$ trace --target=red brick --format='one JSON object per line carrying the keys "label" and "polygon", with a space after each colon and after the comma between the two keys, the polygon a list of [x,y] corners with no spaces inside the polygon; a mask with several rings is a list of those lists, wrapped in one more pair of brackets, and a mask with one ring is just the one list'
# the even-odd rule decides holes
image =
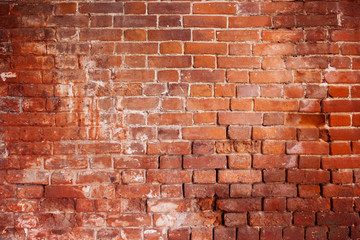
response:
{"label": "red brick", "polygon": [[349,84],[352,83],[356,83],[359,81],[360,73],[355,71],[356,72],[349,71],[351,72],[344,72],[340,71],[334,72],[336,71],[325,72],[325,80],[329,83],[338,84],[336,83],[342,84],[340,83],[345,83]]}
{"label": "red brick", "polygon": [[251,196],[251,192],[252,188],[251,184],[231,184],[230,187],[230,196],[233,197],[249,197]]}
{"label": "red brick", "polygon": [[230,14],[232,15],[236,13],[237,9],[236,4],[232,3],[224,3],[218,2],[220,3],[195,3],[193,6],[193,13],[196,14]]}
{"label": "red brick", "polygon": [[268,16],[245,16],[241,17],[229,17],[229,27],[232,28],[237,28],[256,27],[262,27],[271,26],[271,18]]}
{"label": "red brick", "polygon": [[148,143],[148,147],[147,152],[149,155],[164,154],[190,154],[191,152],[191,147],[189,142],[163,142],[159,143]]}
{"label": "red brick", "polygon": [[225,28],[227,24],[227,18],[222,16],[184,16],[183,21],[184,27],[203,27],[210,28],[208,27],[215,28]]}
{"label": "red brick", "polygon": [[216,170],[203,170],[199,171],[194,171],[193,179],[194,183],[216,183]]}
{"label": "red brick", "polygon": [[270,155],[266,156],[262,155],[254,155],[253,163],[253,167],[256,168],[293,168],[297,166],[297,161],[296,157],[292,156],[282,156]]}
{"label": "red brick", "polygon": [[155,27],[157,22],[156,16],[132,16],[126,15],[128,16],[115,16],[114,19],[114,27]]}
{"label": "red brick", "polygon": [[231,99],[231,110],[236,111],[248,111],[252,110],[253,106],[252,99]]}
{"label": "red brick", "polygon": [[226,184],[185,184],[184,189],[184,194],[185,198],[211,198],[215,196],[215,195],[219,197],[228,197],[229,195],[229,186]]}
{"label": "red brick", "polygon": [[190,96],[195,97],[212,97],[213,95],[213,86],[209,84],[197,84],[195,85],[191,85],[190,94]]}
{"label": "red brick", "polygon": [[228,125],[233,124],[240,125],[257,124],[261,124],[262,120],[261,118],[261,114],[255,113],[233,113],[223,112],[219,112],[218,115],[219,120],[219,124]]}
{"label": "red brick", "polygon": [[299,27],[322,26],[336,26],[338,25],[337,16],[335,15],[297,15],[296,18],[296,26]]}
{"label": "red brick", "polygon": [[146,6],[144,2],[128,2],[124,3],[124,13],[127,14],[145,14],[146,10]]}
{"label": "red brick", "polygon": [[320,197],[320,186],[318,185],[299,185],[299,195],[300,197],[309,198],[316,197]]}
{"label": "red brick", "polygon": [[297,41],[301,41],[303,38],[303,32],[298,30],[263,30],[261,34],[263,40],[266,41],[278,42]]}
{"label": "red brick", "polygon": [[215,68],[216,59],[215,56],[194,56],[194,67],[197,68]]}
{"label": "red brick", "polygon": [[119,2],[115,3],[80,3],[78,7],[78,11],[81,13],[122,13],[123,11],[123,3]]}
{"label": "red brick", "polygon": [[254,226],[289,226],[291,223],[291,214],[289,213],[273,213],[255,212],[251,212],[249,218],[249,225]]}
{"label": "red brick", "polygon": [[152,67],[159,68],[157,67],[164,68],[186,68],[191,66],[191,57],[187,56],[174,56],[170,57],[164,56],[150,56],[148,59],[149,66]]}
{"label": "red brick", "polygon": [[45,197],[48,198],[85,198],[89,196],[89,191],[90,187],[88,186],[75,186],[57,185],[54,185],[50,186],[46,186],[45,189]]}
{"label": "red brick", "polygon": [[294,55],[295,51],[295,47],[294,44],[290,43],[263,43],[261,44],[254,44],[253,47],[253,54],[256,55],[264,56],[273,55],[279,55],[283,56],[290,55]]}
{"label": "red brick", "polygon": [[297,194],[297,190],[296,185],[288,184],[255,184],[253,187],[252,196],[257,197],[261,196],[264,197],[295,197]]}
{"label": "red brick", "polygon": [[315,57],[289,57],[286,62],[286,65],[287,69],[326,69],[328,66],[328,61],[327,57],[313,56]]}
{"label": "red brick", "polygon": [[234,183],[238,182],[245,183],[249,183],[260,182],[261,180],[261,172],[256,170],[220,170],[218,173],[218,182],[221,183]]}
{"label": "red brick", "polygon": [[329,211],[330,209],[330,200],[328,199],[316,199],[308,198],[304,199],[300,198],[290,198],[288,199],[287,200],[287,209],[291,211],[295,211],[312,212],[325,211]]}
{"label": "red brick", "polygon": [[356,42],[360,37],[360,32],[355,30],[333,30],[335,31],[331,31],[331,40],[334,41],[339,41],[352,42]]}
{"label": "red brick", "polygon": [[212,111],[221,110],[228,110],[229,108],[229,101],[226,99],[202,99],[192,98],[188,98],[187,101],[187,108],[189,111],[204,110]]}
{"label": "red brick", "polygon": [[292,81],[292,76],[291,72],[283,71],[258,71],[256,72],[250,72],[250,82],[255,83],[287,83]]}
{"label": "red brick", "polygon": [[294,128],[289,128],[269,127],[265,127],[267,128],[261,127],[254,127],[253,129],[252,138],[255,139],[261,139],[266,140],[264,139],[279,140],[286,140],[284,139],[291,140],[295,140],[296,136],[296,132]]}
{"label": "red brick", "polygon": [[141,214],[119,214],[117,215],[108,215],[106,221],[108,226],[115,227],[137,227],[141,226],[143,227],[150,226],[151,224],[151,217],[147,215]]}
{"label": "red brick", "polygon": [[162,27],[177,27],[181,26],[181,17],[177,15],[163,16],[160,15],[159,18],[159,26]]}
{"label": "red brick", "polygon": [[297,111],[298,109],[298,102],[295,100],[282,100],[262,99],[255,99],[255,111]]}
{"label": "red brick", "polygon": [[255,30],[218,30],[220,31],[216,31],[216,36],[218,41],[235,42],[255,41],[259,41],[260,37],[259,35],[259,31]]}
{"label": "red brick", "polygon": [[201,82],[224,82],[225,76],[225,71],[223,70],[212,70],[214,71],[206,70],[185,70],[181,72],[181,74],[182,80],[185,82],[192,82],[196,83]]}
{"label": "red brick", "polygon": [[296,46],[296,50],[297,54],[302,55],[306,55],[315,54],[319,55],[326,54],[335,54],[339,53],[339,46],[335,44],[317,43],[307,43],[305,44],[300,44]]}
{"label": "red brick", "polygon": [[294,212],[293,216],[294,220],[294,225],[297,226],[310,226],[307,229],[311,228],[310,225],[311,226],[315,225],[315,213],[311,212]]}
{"label": "red brick", "polygon": [[227,161],[225,156],[208,156],[190,157],[186,157],[186,155],[183,159],[183,168],[186,169],[203,169],[226,168],[227,164]]}
{"label": "red brick", "polygon": [[354,213],[336,213],[330,212],[328,213],[317,213],[317,218],[319,226],[320,225],[327,225],[348,226],[360,224],[359,223],[360,220],[358,215]]}
{"label": "red brick", "polygon": [[227,212],[240,212],[255,211],[259,211],[261,208],[261,199],[257,198],[245,198],[241,199],[221,199],[217,200],[216,204],[218,209]]}
{"label": "red brick", "polygon": [[217,61],[219,69],[220,68],[259,68],[260,66],[260,58],[258,57],[218,57],[218,61]]}
{"label": "red brick", "polygon": [[184,30],[148,30],[148,37],[149,41],[158,41],[177,40],[186,41],[190,40],[191,36],[191,34],[190,30],[186,29],[182,29]]}
{"label": "red brick", "polygon": [[183,139],[197,140],[206,139],[213,140],[222,139],[226,139],[226,129],[222,127],[185,127],[182,129]]}

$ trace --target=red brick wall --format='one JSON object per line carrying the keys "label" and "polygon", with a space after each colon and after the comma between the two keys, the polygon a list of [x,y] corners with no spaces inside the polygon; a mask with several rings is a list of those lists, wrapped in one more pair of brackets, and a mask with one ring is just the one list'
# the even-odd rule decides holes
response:
{"label": "red brick wall", "polygon": [[0,125],[0,239],[170,239],[215,240],[337,239],[360,238],[360,128],[360,1],[169,1],[35,1],[1,1],[0,8]]}

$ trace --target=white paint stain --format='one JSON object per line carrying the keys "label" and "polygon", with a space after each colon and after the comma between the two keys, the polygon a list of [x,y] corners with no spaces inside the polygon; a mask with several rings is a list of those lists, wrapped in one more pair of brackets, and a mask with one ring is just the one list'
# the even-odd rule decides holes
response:
{"label": "white paint stain", "polygon": [[178,207],[178,204],[172,203],[155,203],[154,205],[150,204],[149,203],[151,210],[151,211],[156,212],[167,212],[176,211]]}
{"label": "white paint stain", "polygon": [[121,229],[120,234],[123,240],[127,240],[128,239],[124,231],[122,230]]}
{"label": "white paint stain", "polygon": [[85,186],[87,187],[83,187],[82,190],[84,192],[90,192],[90,186]]}
{"label": "white paint stain", "polygon": [[0,74],[1,79],[4,81],[8,80],[6,79],[9,78],[15,78],[17,76],[16,73],[8,72],[4,72]]}

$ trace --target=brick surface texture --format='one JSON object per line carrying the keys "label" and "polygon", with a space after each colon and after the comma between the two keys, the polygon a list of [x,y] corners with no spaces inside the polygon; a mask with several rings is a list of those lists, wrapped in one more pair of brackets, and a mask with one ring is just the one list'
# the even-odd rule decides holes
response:
{"label": "brick surface texture", "polygon": [[281,240],[360,239],[360,1],[260,0],[181,0],[177,1],[107,0],[0,0],[0,239],[157,240]]}

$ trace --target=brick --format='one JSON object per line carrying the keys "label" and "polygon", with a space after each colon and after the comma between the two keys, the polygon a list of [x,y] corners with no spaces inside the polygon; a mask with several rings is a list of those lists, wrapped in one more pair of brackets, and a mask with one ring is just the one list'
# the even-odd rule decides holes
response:
{"label": "brick", "polygon": [[329,83],[335,84],[339,84],[343,83],[345,84],[358,83],[360,75],[360,72],[354,71],[347,72],[341,71],[333,72],[335,71],[330,71],[325,73],[325,80]]}
{"label": "brick", "polygon": [[191,147],[189,142],[163,142],[159,143],[148,143],[148,147],[147,152],[149,155],[168,154],[190,154],[191,152]]}
{"label": "brick", "polygon": [[249,197],[251,196],[251,192],[252,188],[251,184],[231,184],[230,187],[230,196],[233,197]]}
{"label": "brick", "polygon": [[147,208],[148,212],[155,213],[177,212],[185,212],[190,210],[190,206],[191,204],[189,200],[158,200],[152,199],[147,201]]}
{"label": "brick", "polygon": [[358,168],[360,158],[353,156],[349,156],[347,157],[326,157],[322,158],[322,167],[325,169],[349,169]]}
{"label": "brick", "polygon": [[300,185],[299,188],[299,196],[301,197],[308,198],[315,197],[319,197],[320,195],[320,186],[318,185]]}
{"label": "brick", "polygon": [[124,33],[124,39],[127,41],[145,41],[146,39],[146,31],[141,29],[137,29],[133,30],[131,29],[129,30],[125,30]]}
{"label": "brick", "polygon": [[295,185],[289,184],[255,184],[253,187],[252,196],[257,197],[261,196],[264,197],[295,197],[297,194],[297,189]]}
{"label": "brick", "polygon": [[250,72],[250,82],[253,83],[287,83],[292,82],[292,76],[291,72],[283,71],[257,71],[255,72]]}
{"label": "brick", "polygon": [[289,226],[291,223],[291,214],[289,213],[272,213],[256,212],[252,212],[251,214],[250,212],[249,224],[252,226]]}
{"label": "brick", "polygon": [[325,211],[329,211],[330,209],[330,200],[328,199],[315,199],[309,198],[305,199],[299,198],[290,198],[288,199],[287,200],[287,209],[291,211],[297,211],[310,212]]}
{"label": "brick", "polygon": [[326,69],[328,65],[328,61],[327,57],[319,57],[316,56],[312,57],[296,57],[298,58],[289,57],[286,62],[286,65],[287,69]]}
{"label": "brick", "polygon": [[[225,226],[230,227],[232,227],[245,226],[247,222],[247,218],[245,213],[226,213],[224,216]],[[232,238],[230,239],[234,239],[236,238]]]}
{"label": "brick", "polygon": [[221,127],[184,127],[182,130],[183,139],[197,140],[206,139],[213,140],[222,139],[226,139],[226,129]]}
{"label": "brick", "polygon": [[183,161],[183,168],[186,169],[207,169],[226,168],[227,164],[227,160],[225,156],[206,156],[192,157],[188,157],[184,156]]}
{"label": "brick", "polygon": [[260,58],[256,57],[218,57],[218,59],[217,63],[219,68],[259,68],[260,66]]}
{"label": "brick", "polygon": [[89,187],[81,186],[75,186],[57,185],[54,185],[50,186],[46,186],[45,189],[45,197],[48,198],[84,198],[88,196],[89,194]]}
{"label": "brick", "polygon": [[295,140],[296,136],[296,132],[294,128],[289,128],[269,127],[265,127],[267,128],[261,127],[254,127],[253,129],[252,138],[256,140],[259,139],[263,139],[263,140],[267,139],[274,140],[286,140],[284,139],[291,140]]}
{"label": "brick", "polygon": [[261,172],[256,170],[220,170],[218,173],[218,182],[223,183],[234,183],[238,182],[245,183],[249,183],[260,182],[261,180]]}
{"label": "brick", "polygon": [[296,46],[296,50],[297,54],[302,55],[306,55],[315,54],[319,55],[326,54],[335,54],[339,53],[339,46],[335,44],[317,43],[306,43],[304,44],[300,44]]}
{"label": "brick", "polygon": [[245,198],[241,199],[226,199],[222,200],[222,199],[217,200],[216,204],[218,209],[227,212],[240,212],[255,211],[259,211],[261,208],[261,199],[257,198],[252,199],[250,198]]}
{"label": "brick", "polygon": [[128,16],[115,16],[114,19],[114,27],[155,27],[157,22],[156,16],[132,16],[126,15]]}
{"label": "brick", "polygon": [[255,99],[255,108],[254,106],[255,111],[297,111],[298,107],[298,102],[295,100],[282,100],[262,99]]}
{"label": "brick", "polygon": [[193,179],[194,183],[216,183],[216,170],[203,170],[199,171],[194,171]]}
{"label": "brick", "polygon": [[194,67],[197,68],[215,68],[216,59],[215,56],[194,56]]}
{"label": "brick", "polygon": [[188,29],[184,29],[182,30],[148,30],[148,35],[149,41],[158,41],[177,40],[186,41],[190,40],[191,36],[191,31]]}
{"label": "brick", "polygon": [[332,30],[330,36],[332,41],[337,41],[352,42],[356,42],[360,37],[360,32],[355,30],[334,30],[333,32]]}
{"label": "brick", "polygon": [[257,56],[258,55],[262,56],[275,55],[282,55],[280,56],[293,55],[295,52],[295,48],[294,44],[288,43],[263,43],[261,44],[254,44],[253,47],[253,54]]}
{"label": "brick", "polygon": [[123,3],[119,2],[115,3],[83,3],[79,4],[78,9],[79,12],[82,13],[118,13],[118,14],[123,12]]}
{"label": "brick", "polygon": [[187,110],[191,111],[202,110],[212,111],[223,110],[228,110],[229,108],[229,101],[226,99],[202,99],[192,98],[188,98],[187,101]]}
{"label": "brick", "polygon": [[259,41],[260,40],[259,31],[255,30],[218,30],[220,31],[216,31],[216,37],[218,41],[235,42],[255,41]]}
{"label": "brick", "polygon": [[196,83],[201,82],[224,82],[225,76],[225,71],[223,70],[215,70],[211,71],[207,70],[183,70],[181,73],[182,80],[185,82],[192,82]]}
{"label": "brick", "polygon": [[318,223],[320,226],[323,225],[327,225],[348,226],[360,224],[359,223],[360,220],[358,215],[354,213],[334,213],[330,212],[328,213],[317,213],[317,217]]}
{"label": "brick", "polygon": [[256,27],[264,27],[271,26],[271,18],[268,16],[244,16],[240,17],[229,17],[229,27],[232,28],[237,28]]}
{"label": "brick", "polygon": [[325,119],[323,115],[315,114],[288,114],[286,115],[285,124],[288,125],[293,125],[311,127],[319,127],[324,125],[325,123]]}
{"label": "brick", "polygon": [[146,10],[146,6],[145,3],[141,2],[127,2],[125,3],[124,4],[124,13],[127,14],[145,14]]}
{"label": "brick", "polygon": [[262,120],[261,118],[261,114],[255,113],[235,113],[219,112],[218,115],[219,120],[219,124],[228,125],[232,124],[230,125],[236,124],[236,125],[261,124]]}
{"label": "brick", "polygon": [[227,20],[226,17],[220,16],[184,16],[183,21],[184,27],[200,27],[209,28],[209,27],[216,28],[225,28],[227,24]]}
{"label": "brick", "polygon": [[162,27],[177,27],[181,26],[181,17],[177,15],[165,16],[161,16],[160,14],[159,19],[159,26]]}
{"label": "brick", "polygon": [[236,13],[237,9],[235,4],[233,3],[224,3],[218,2],[220,3],[195,3],[193,6],[193,13],[196,14],[230,14],[232,15]]}
{"label": "brick", "polygon": [[253,163],[253,167],[256,168],[295,168],[297,165],[297,158],[293,156],[287,156],[267,155],[268,156],[260,155],[254,155]]}
{"label": "brick", "polygon": [[231,43],[230,45],[229,43],[229,54],[232,55],[250,55],[251,53],[251,48],[249,44],[245,43],[236,44]]}
{"label": "brick", "polygon": [[118,215],[108,215],[106,221],[108,226],[115,227],[131,227],[140,226],[144,227],[146,226],[150,226],[151,222],[151,220],[150,216],[145,215],[141,214],[120,214]]}
{"label": "brick", "polygon": [[182,47],[181,43],[177,42],[168,42],[164,43],[161,43],[160,46],[160,52],[163,54],[173,54],[182,53]]}
{"label": "brick", "polygon": [[148,119],[148,124],[151,125],[191,125],[192,121],[192,114],[190,113],[161,113],[163,114],[156,113],[152,113],[154,114],[149,114]]}
{"label": "brick", "polygon": [[297,240],[304,239],[304,229],[300,227],[287,227],[286,229],[285,227],[283,231],[284,239],[288,240],[292,239]]}
{"label": "brick", "polygon": [[148,59],[149,66],[152,67],[159,68],[157,67],[166,68],[186,68],[191,66],[191,58],[187,56],[175,56],[171,57],[163,56],[150,56]]}
{"label": "brick", "polygon": [[321,72],[317,71],[295,71],[294,74],[294,82],[297,83],[319,83],[322,81],[321,78]]}
{"label": "brick", "polygon": [[215,195],[219,197],[228,197],[229,195],[229,188],[227,184],[185,184],[184,187],[184,194],[185,198],[211,198],[215,196]]}

